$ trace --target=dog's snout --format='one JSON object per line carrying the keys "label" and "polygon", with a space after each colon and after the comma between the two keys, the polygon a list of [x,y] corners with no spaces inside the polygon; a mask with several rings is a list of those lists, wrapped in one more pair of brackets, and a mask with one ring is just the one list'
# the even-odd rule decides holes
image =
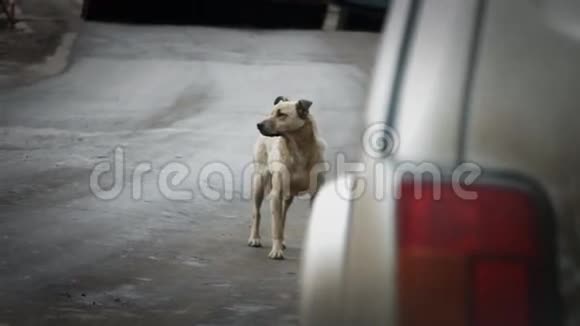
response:
{"label": "dog's snout", "polygon": [[257,124],[257,127],[261,135],[271,137],[278,136],[278,133],[273,132],[272,130],[272,126],[270,122],[271,121],[266,120]]}

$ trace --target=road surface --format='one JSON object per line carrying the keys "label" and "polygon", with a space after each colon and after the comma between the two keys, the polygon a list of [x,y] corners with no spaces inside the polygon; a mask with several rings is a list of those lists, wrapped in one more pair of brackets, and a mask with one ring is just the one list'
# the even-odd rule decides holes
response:
{"label": "road surface", "polygon": [[[263,208],[263,249],[246,247],[251,212],[243,179],[244,167],[250,163],[257,122],[269,111],[276,95],[313,100],[312,112],[328,145],[328,156],[332,161],[336,153],[347,153],[347,159],[354,160],[368,79],[378,35],[366,33],[303,31],[247,31],[193,27],[107,25],[84,24],[72,49],[69,67],[60,75],[19,88],[0,90],[0,325],[297,325],[297,274],[299,270],[300,247],[308,215],[308,202],[301,199],[289,209],[286,261],[267,260],[270,243],[268,205]],[[96,166],[105,168],[108,161],[117,173],[105,173],[91,189],[90,178]],[[172,185],[164,181],[175,180],[175,169],[187,168],[185,181]],[[114,153],[124,154],[114,166]],[[145,169],[141,183],[135,172]]]}

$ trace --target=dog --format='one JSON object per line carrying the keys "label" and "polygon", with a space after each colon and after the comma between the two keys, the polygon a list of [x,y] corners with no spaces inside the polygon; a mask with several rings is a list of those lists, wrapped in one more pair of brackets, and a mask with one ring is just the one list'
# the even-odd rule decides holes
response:
{"label": "dog", "polygon": [[253,247],[261,247],[260,226],[260,207],[265,197],[270,194],[270,206],[272,217],[272,247],[268,258],[279,260],[284,258],[284,232],[287,212],[295,196],[309,193],[312,202],[324,180],[324,142],[319,138],[316,124],[313,117],[310,113],[311,101],[305,100],[291,101],[281,95],[274,100],[274,106],[268,118],[258,123],[257,127],[261,135],[257,139],[254,149],[254,163],[255,169],[252,195],[253,199],[252,222],[248,246]]}

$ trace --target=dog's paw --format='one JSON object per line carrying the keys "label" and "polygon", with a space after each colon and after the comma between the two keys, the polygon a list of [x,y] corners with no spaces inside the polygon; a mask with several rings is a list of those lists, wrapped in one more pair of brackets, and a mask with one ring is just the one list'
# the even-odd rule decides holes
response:
{"label": "dog's paw", "polygon": [[282,244],[282,248],[284,251],[287,247],[284,241]]}
{"label": "dog's paw", "polygon": [[283,250],[284,246],[281,240],[275,240],[274,239],[272,248],[268,256],[269,256],[270,259],[279,260],[285,259],[284,258]]}
{"label": "dog's paw", "polygon": [[262,247],[261,240],[260,238],[250,238],[248,241],[248,246],[253,247]]}
{"label": "dog's paw", "polygon": [[284,258],[283,250],[281,249],[275,249],[273,247],[268,256],[270,259],[277,260],[283,260]]}

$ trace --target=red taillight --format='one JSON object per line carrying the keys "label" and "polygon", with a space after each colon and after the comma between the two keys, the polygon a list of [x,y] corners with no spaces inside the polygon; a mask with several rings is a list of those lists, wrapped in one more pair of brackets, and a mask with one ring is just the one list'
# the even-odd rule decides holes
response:
{"label": "red taillight", "polygon": [[530,291],[531,281],[529,266],[525,262],[496,259],[491,259],[488,261],[481,259],[475,265],[473,279],[473,296],[474,300],[473,313],[473,318],[476,325],[507,325],[520,326],[531,325],[530,317],[531,311],[531,295]]}
{"label": "red taillight", "polygon": [[542,284],[543,256],[541,252],[542,242],[537,203],[526,192],[489,185],[473,186],[466,190],[477,193],[477,200],[462,199],[449,184],[442,184],[439,199],[432,183],[419,184],[422,193],[420,198],[413,182],[405,183],[401,187],[401,196],[398,202],[399,268],[399,295],[401,325],[434,325],[523,326],[534,325],[534,311],[543,307],[535,306],[534,295],[544,293],[546,284]]}

